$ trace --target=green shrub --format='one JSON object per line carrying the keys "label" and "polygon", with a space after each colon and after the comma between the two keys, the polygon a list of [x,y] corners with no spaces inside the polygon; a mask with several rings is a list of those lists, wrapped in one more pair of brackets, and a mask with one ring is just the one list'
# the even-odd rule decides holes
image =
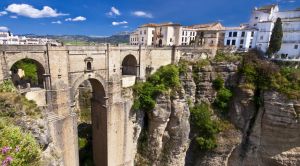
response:
{"label": "green shrub", "polygon": [[213,81],[213,88],[218,91],[219,90],[224,87],[224,80],[220,77],[219,76],[214,80]]}
{"label": "green shrub", "polygon": [[151,76],[148,78],[147,82],[141,83],[137,83],[133,88],[135,96],[134,104],[133,105],[133,109],[137,110],[140,109],[147,111],[148,111],[152,110],[155,106],[156,102],[155,100],[158,95],[163,93],[169,90],[169,89],[173,89],[176,90],[180,85],[179,74],[179,70],[176,66],[172,65],[168,65],[160,68]]}
{"label": "green shrub", "polygon": [[218,106],[216,107],[220,109],[225,113],[228,109],[228,104],[230,100],[233,95],[231,91],[230,90],[225,88],[221,88],[217,93],[217,96],[215,102],[214,101],[215,106]]}
{"label": "green shrub", "polygon": [[12,81],[10,80],[4,80],[3,83],[0,84],[0,92],[15,92],[16,90],[16,89]]}
{"label": "green shrub", "polygon": [[201,150],[211,150],[217,146],[216,140],[216,136],[219,131],[220,133],[220,130],[217,124],[219,124],[217,122],[211,119],[212,114],[209,105],[205,103],[194,105],[196,106],[192,108],[190,108],[191,116],[191,123],[195,129],[197,133],[198,137],[196,138],[196,142],[197,142]]}
{"label": "green shrub", "polygon": [[40,157],[41,153],[41,149],[35,139],[31,134],[22,132],[22,130],[18,127],[11,125],[6,121],[1,118],[0,121],[0,136],[1,134],[0,141],[0,148],[2,148],[2,152],[0,155],[0,160],[2,163],[7,162],[9,162],[11,166],[30,166],[39,165]]}
{"label": "green shrub", "polygon": [[259,54],[252,52],[244,55],[243,64],[239,70],[241,74],[245,77],[245,84],[252,85],[258,90],[275,90],[285,94],[289,97],[293,99],[300,99],[300,69],[297,69],[283,66],[281,67],[273,63],[259,58]]}

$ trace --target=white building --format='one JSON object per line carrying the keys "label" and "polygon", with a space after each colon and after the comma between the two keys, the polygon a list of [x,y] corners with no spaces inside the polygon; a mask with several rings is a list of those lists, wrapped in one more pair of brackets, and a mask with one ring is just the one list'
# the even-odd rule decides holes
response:
{"label": "white building", "polygon": [[180,41],[179,41],[178,45],[190,45],[194,43],[195,43],[195,41],[197,33],[197,29],[193,27],[180,27],[179,37]]}
{"label": "white building", "polygon": [[167,46],[180,45],[179,34],[181,28],[181,24],[167,23],[159,24],[155,24],[149,23],[151,24],[145,24],[140,27],[130,35],[130,44],[133,45],[138,45],[157,46]]}
{"label": "white building", "polygon": [[300,57],[300,8],[294,10],[280,11],[278,5],[270,5],[262,7],[258,8],[255,8],[252,13],[250,20],[250,25],[258,29],[256,45],[257,48],[265,52],[269,48],[269,43],[274,25],[277,19],[277,18],[281,18],[282,22],[283,30],[283,37],[281,49],[278,53],[279,55],[283,54],[291,58]]}
{"label": "white building", "polygon": [[61,44],[54,40],[45,38],[30,38],[23,36],[15,36],[10,32],[0,32],[0,44],[5,45],[44,45],[49,44],[57,46]]}
{"label": "white building", "polygon": [[248,25],[242,25],[239,27],[226,27],[225,29],[224,46],[228,48],[230,48],[234,51],[247,51],[252,48],[255,48],[257,32],[257,29],[253,28]]}

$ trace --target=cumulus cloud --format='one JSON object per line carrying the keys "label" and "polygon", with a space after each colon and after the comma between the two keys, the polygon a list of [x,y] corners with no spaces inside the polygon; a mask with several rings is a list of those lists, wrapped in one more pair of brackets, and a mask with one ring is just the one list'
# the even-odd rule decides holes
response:
{"label": "cumulus cloud", "polygon": [[122,21],[120,22],[112,22],[112,25],[115,26],[127,24],[129,23],[126,21]]}
{"label": "cumulus cloud", "polygon": [[153,15],[150,13],[143,11],[136,11],[132,12],[132,16],[133,15],[137,17],[152,18],[153,18]]}
{"label": "cumulus cloud", "polygon": [[8,14],[7,11],[1,11],[0,14],[0,16],[7,15]]}
{"label": "cumulus cloud", "polygon": [[121,14],[121,12],[119,11],[120,10],[115,7],[111,7],[110,13],[109,11],[107,14],[108,16],[112,17],[116,16],[120,16]]}
{"label": "cumulus cloud", "polygon": [[59,21],[54,21],[50,23],[54,24],[62,24],[62,22],[58,20]]}
{"label": "cumulus cloud", "polygon": [[8,28],[4,26],[0,26],[0,30],[1,32],[5,31],[9,31],[9,28]]}
{"label": "cumulus cloud", "polygon": [[73,18],[69,18],[65,19],[65,21],[69,21],[73,22],[84,21],[86,20],[86,18],[82,16],[80,16]]}
{"label": "cumulus cloud", "polygon": [[9,12],[14,13],[18,15],[27,17],[32,18],[42,18],[51,17],[55,17],[67,15],[69,14],[60,13],[48,6],[44,6],[41,10],[39,9],[37,9],[30,5],[26,4],[10,4],[5,10]]}

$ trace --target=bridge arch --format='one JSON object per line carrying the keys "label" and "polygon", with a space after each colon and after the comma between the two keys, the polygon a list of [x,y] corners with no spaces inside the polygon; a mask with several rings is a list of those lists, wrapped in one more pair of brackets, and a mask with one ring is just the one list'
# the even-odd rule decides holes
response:
{"label": "bridge arch", "polygon": [[44,88],[45,82],[44,84],[45,79],[44,81],[45,68],[44,65],[35,59],[28,58],[25,58],[14,61],[9,67],[9,68],[11,72],[11,77],[13,82],[15,86],[19,86],[25,87],[26,85],[26,83],[30,83],[30,86],[33,87],[37,87]]}
{"label": "bridge arch", "polygon": [[130,54],[126,56],[125,57],[122,62],[122,75],[132,75],[137,76],[138,68],[138,62],[135,56],[131,54]]}
{"label": "bridge arch", "polygon": [[77,79],[77,80],[72,88],[72,92],[71,94],[74,102],[76,102],[75,100],[75,96],[76,92],[79,87],[84,81],[88,81],[90,83],[92,91],[91,104],[91,117],[92,143],[93,159],[94,165],[107,165],[108,161],[107,160],[107,152],[108,154],[107,147],[107,116],[106,95],[107,93],[105,89],[106,86],[104,80],[99,76],[92,74],[84,74],[84,75]]}

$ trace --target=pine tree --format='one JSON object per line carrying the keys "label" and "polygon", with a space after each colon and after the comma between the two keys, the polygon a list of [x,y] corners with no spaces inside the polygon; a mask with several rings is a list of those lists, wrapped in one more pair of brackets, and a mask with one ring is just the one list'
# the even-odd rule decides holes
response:
{"label": "pine tree", "polygon": [[273,28],[271,37],[269,47],[267,51],[267,54],[270,56],[276,53],[280,50],[282,42],[283,32],[282,27],[282,23],[281,18],[277,18],[277,19],[275,23],[274,28]]}

